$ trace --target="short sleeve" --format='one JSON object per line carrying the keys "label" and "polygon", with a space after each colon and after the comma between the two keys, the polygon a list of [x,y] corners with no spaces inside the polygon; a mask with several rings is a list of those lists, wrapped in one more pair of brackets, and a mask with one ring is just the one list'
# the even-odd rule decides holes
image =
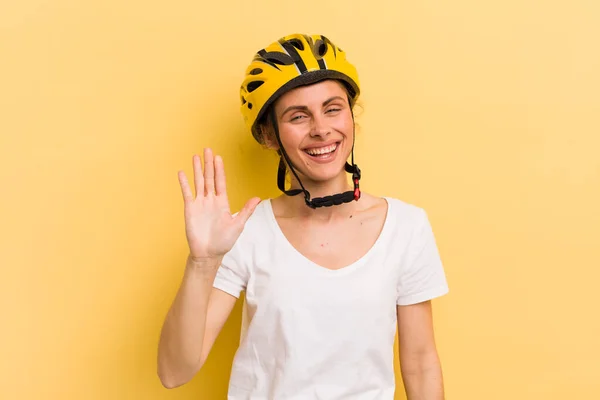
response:
{"label": "short sleeve", "polygon": [[397,305],[410,305],[429,300],[447,294],[449,290],[444,270],[430,222],[426,213],[423,209],[419,209],[419,215],[416,227],[408,247],[406,256],[402,266],[397,288]]}
{"label": "short sleeve", "polygon": [[213,285],[214,287],[223,291],[239,299],[242,290],[243,292],[246,288],[249,277],[248,269],[242,257],[243,253],[243,239],[240,237],[229,252],[225,254],[221,264],[217,271]]}

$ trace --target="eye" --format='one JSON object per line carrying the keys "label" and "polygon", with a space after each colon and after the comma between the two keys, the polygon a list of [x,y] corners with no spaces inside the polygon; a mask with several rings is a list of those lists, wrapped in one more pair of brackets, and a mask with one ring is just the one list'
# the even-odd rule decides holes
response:
{"label": "eye", "polygon": [[336,112],[341,111],[341,108],[333,107],[329,109],[325,112],[328,113],[332,113]]}
{"label": "eye", "polygon": [[305,117],[305,115],[299,114],[295,115],[289,120],[293,122],[295,121],[298,121]]}

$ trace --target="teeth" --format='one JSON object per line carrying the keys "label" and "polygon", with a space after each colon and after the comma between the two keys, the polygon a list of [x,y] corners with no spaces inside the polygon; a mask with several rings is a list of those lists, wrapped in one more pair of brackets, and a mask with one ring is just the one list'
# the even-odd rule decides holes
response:
{"label": "teeth", "polygon": [[307,149],[306,152],[311,155],[320,155],[330,153],[336,150],[337,146],[337,144],[333,144],[331,145],[326,147],[320,148]]}

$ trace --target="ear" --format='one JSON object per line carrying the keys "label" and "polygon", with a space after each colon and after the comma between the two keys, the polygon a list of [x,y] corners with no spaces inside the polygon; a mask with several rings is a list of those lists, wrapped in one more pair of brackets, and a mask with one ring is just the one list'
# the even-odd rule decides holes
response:
{"label": "ear", "polygon": [[260,130],[263,141],[268,149],[275,150],[279,150],[279,145],[275,137],[275,133],[270,125],[260,125]]}

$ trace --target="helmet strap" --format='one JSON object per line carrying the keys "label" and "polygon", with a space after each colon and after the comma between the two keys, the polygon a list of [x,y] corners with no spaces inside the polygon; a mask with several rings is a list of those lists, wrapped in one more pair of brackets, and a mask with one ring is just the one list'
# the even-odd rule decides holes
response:
{"label": "helmet strap", "polygon": [[[308,207],[313,208],[328,207],[354,201],[358,201],[361,196],[359,184],[361,176],[361,171],[354,161],[354,157],[355,131],[353,131],[353,144],[351,154],[352,165],[346,162],[345,167],[345,171],[352,174],[354,190],[323,197],[311,199],[308,190],[306,190],[296,172],[283,146],[280,138],[278,126],[274,109],[270,113],[270,118],[280,150],[280,159],[278,169],[277,184],[279,189],[285,194],[289,196],[295,196],[301,193],[304,193],[305,202]],[[285,190],[286,163],[301,187],[301,189]],[[354,122],[354,116],[352,112],[352,117]]]}

